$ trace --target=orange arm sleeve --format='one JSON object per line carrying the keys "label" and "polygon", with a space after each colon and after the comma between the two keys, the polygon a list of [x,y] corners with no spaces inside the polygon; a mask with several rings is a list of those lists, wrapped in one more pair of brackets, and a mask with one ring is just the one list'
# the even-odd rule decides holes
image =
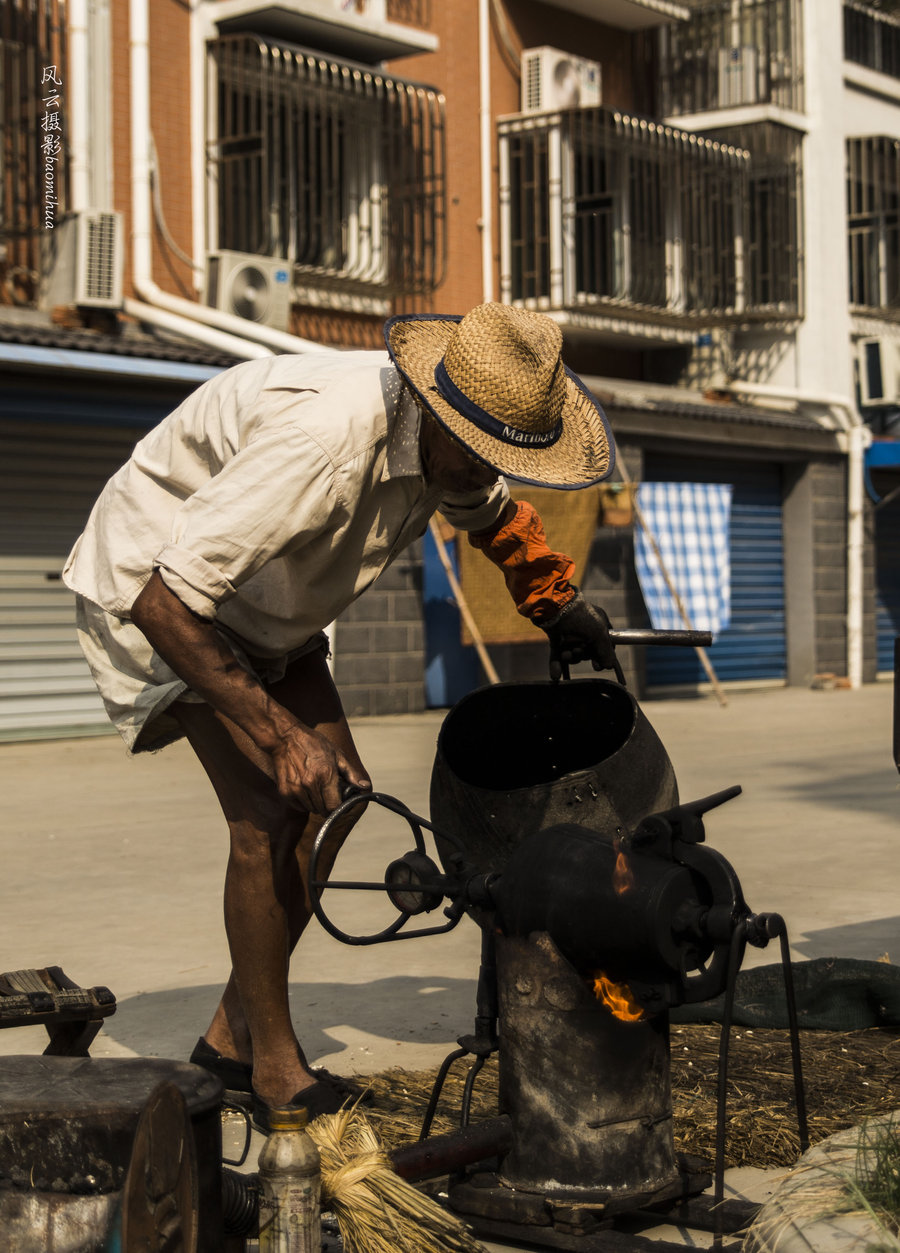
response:
{"label": "orange arm sleeve", "polygon": [[542,522],[535,509],[526,502],[518,502],[513,517],[495,529],[469,536],[469,543],[484,552],[487,557],[502,570],[506,584],[520,614],[529,618],[537,625],[556,617],[562,607],[575,597],[577,590],[570,582],[575,570],[574,562],[566,555],[552,551],[548,546]]}

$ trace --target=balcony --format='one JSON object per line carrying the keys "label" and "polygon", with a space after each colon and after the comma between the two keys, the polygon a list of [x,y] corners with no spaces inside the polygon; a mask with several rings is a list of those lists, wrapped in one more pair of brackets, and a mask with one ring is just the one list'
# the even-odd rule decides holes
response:
{"label": "balcony", "polygon": [[728,321],[747,312],[744,235],[750,159],[741,149],[640,118],[596,107],[550,114],[517,116],[499,122],[501,186],[501,288],[504,301],[545,310],[688,328]]}
{"label": "balcony", "polygon": [[430,292],[442,279],[445,253],[444,101],[436,90],[354,64],[318,56],[295,47],[254,36],[225,36],[208,44],[210,93],[208,159],[211,208],[210,247],[282,259],[291,267],[294,281],[314,303],[335,304],[352,292],[379,299]]}
{"label": "balcony", "polygon": [[688,20],[689,10],[686,5],[673,0],[544,0],[546,5],[586,16],[592,20],[618,29],[637,30],[652,28],[667,22]]}
{"label": "balcony", "polygon": [[690,22],[665,27],[660,34],[661,114],[668,118],[687,117],[702,113],[768,105],[798,113],[803,108],[802,59],[798,0],[702,0],[693,7]]}
{"label": "balcony", "polygon": [[252,32],[313,48],[329,55],[352,59],[368,64],[436,50],[437,38],[420,27],[430,20],[430,0],[359,0],[351,6],[341,0],[204,0],[208,15],[221,34]]}
{"label": "balcony", "polygon": [[877,7],[862,0],[844,0],[844,25],[845,59],[858,65],[900,79],[900,4],[889,1]]}

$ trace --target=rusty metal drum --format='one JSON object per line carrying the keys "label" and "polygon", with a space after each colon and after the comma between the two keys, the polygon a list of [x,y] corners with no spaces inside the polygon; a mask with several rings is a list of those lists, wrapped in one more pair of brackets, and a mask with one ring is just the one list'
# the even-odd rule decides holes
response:
{"label": "rusty metal drum", "polygon": [[537,933],[528,938],[497,936],[500,1038],[500,1111],[512,1119],[513,1145],[501,1164],[500,1180],[509,1187],[555,1198],[607,1205],[613,1200],[636,1205],[676,1193],[680,1185],[674,1147],[667,1015],[643,1016],[637,1021],[618,1020],[556,950],[547,934]]}
{"label": "rusty metal drum", "polygon": [[221,1253],[223,1234],[221,1191],[221,1082],[201,1068],[177,1061],[133,1058],[106,1059],[16,1055],[4,1058],[0,1074],[0,1230],[21,1232],[15,1247],[25,1253],[54,1253],[62,1249],[88,1253],[107,1248],[107,1238],[118,1219],[139,1123],[151,1097],[161,1085],[174,1085],[184,1101],[192,1135],[191,1158],[196,1160],[194,1183],[198,1253]]}
{"label": "rusty metal drum", "polygon": [[[599,678],[564,682],[505,683],[477,690],[461,700],[446,716],[439,736],[431,783],[431,819],[437,829],[461,839],[470,860],[482,871],[501,871],[512,849],[529,834],[562,823],[573,823],[610,836],[630,830],[646,815],[678,804],[678,794],[674,771],[664,747],[631,693],[616,683]],[[442,859],[451,850],[437,838]]]}

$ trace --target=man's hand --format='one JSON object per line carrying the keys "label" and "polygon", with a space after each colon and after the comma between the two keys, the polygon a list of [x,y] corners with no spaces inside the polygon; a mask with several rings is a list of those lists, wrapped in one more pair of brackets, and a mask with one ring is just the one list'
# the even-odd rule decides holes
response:
{"label": "man's hand", "polygon": [[564,667],[590,659],[595,671],[613,669],[619,683],[625,686],[625,679],[613,645],[609,638],[610,621],[603,609],[587,602],[579,591],[550,623],[539,623],[550,641],[550,654],[549,671],[551,680],[556,682],[561,679]]}
{"label": "man's hand", "polygon": [[260,753],[260,767],[273,778],[283,799],[303,809],[323,816],[340,805],[342,789],[350,782],[368,791],[372,784],[358,774],[325,736],[301,721],[280,703],[240,664],[209,621],[198,619],[170,590],[156,571],[132,605],[131,619],[171,668],[190,688],[247,734]]}
{"label": "man's hand", "polygon": [[349,783],[367,791],[371,789],[370,780],[358,776],[342,753],[333,746],[329,740],[314,729],[298,724],[282,735],[279,743],[270,752],[276,784],[280,795],[290,803],[306,811],[324,816],[336,809],[343,799],[342,793]]}

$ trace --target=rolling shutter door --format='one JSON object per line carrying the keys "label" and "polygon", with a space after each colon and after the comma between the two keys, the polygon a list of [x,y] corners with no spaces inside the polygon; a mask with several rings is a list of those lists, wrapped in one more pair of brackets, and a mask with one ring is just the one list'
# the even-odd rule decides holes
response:
{"label": "rolling shutter door", "polygon": [[900,497],[887,502],[874,512],[875,526],[877,666],[878,673],[892,673],[894,666],[893,652],[895,636],[900,635]]}
{"label": "rolling shutter door", "polygon": [[0,740],[105,729],[110,726],[77,641],[74,622],[74,597],[59,579],[63,564],[105,482],[126,459],[146,428],[17,421],[0,422]]}
{"label": "rolling shutter door", "polygon": [[[733,486],[730,541],[732,609],[730,626],[718,636],[707,653],[720,681],[786,680],[786,656],[781,473],[776,464],[703,460],[647,454],[644,475],[647,481],[729,483]],[[701,684],[707,679],[693,648],[649,648],[647,652],[647,685],[653,687]]]}

